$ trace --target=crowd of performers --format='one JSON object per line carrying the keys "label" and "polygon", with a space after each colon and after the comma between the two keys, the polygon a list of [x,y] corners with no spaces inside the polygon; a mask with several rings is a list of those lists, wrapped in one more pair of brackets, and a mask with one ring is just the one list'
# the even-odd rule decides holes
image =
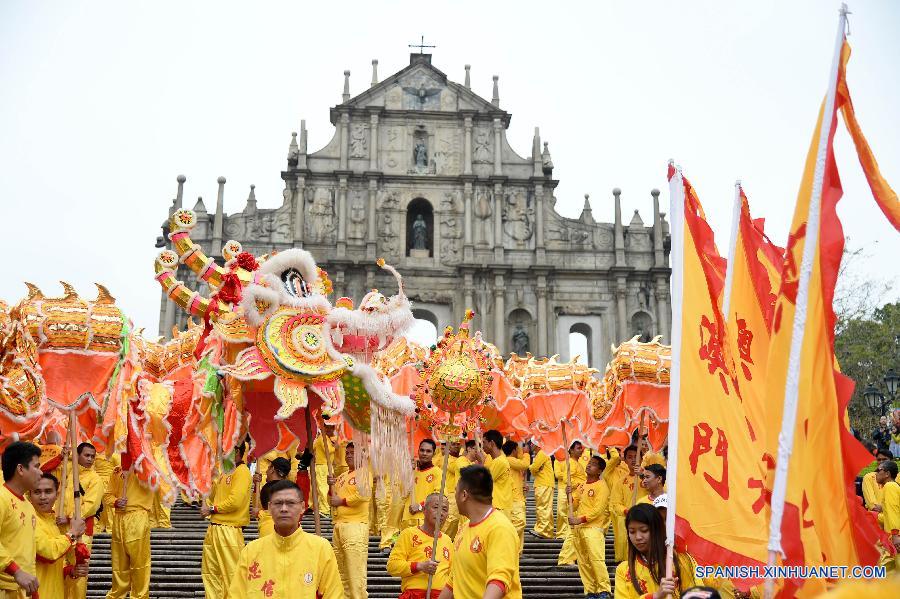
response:
{"label": "crowd of performers", "polygon": [[[440,445],[427,438],[418,445],[412,491],[405,495],[389,480],[358,481],[352,442],[340,442],[331,426],[315,439],[311,452],[270,452],[256,462],[254,474],[241,458],[235,470],[219,478],[210,497],[197,508],[209,522],[203,546],[202,575],[207,598],[366,598],[369,536],[379,536],[389,574],[401,580],[401,599],[424,598],[430,582],[430,599],[522,598],[518,564],[525,536],[565,539],[558,558],[559,567],[577,567],[587,598],[612,597],[606,562],[606,534],[614,536],[617,599],[693,595],[689,588],[702,584],[724,596],[740,596],[728,580],[698,579],[691,556],[677,553],[672,577],[665,574],[664,519],[667,506],[665,457],[644,445],[593,453],[577,440],[569,446],[569,460],[554,460],[537,446],[505,440],[497,430],[485,433],[480,448],[473,439]],[[89,550],[93,535],[107,529],[111,535],[112,584],[108,599],[150,597],[150,529],[170,527],[168,512],[156,493],[113,463],[98,456],[89,442],[76,447],[84,519],[72,519],[72,478],[62,476],[67,448],[19,442],[8,445],[2,456],[3,486],[0,490],[0,598],[38,597],[42,599],[85,598],[90,561],[76,558],[76,544],[81,538]],[[900,522],[900,487],[896,462],[879,454],[878,469],[863,482],[866,505],[878,512],[885,530],[896,535]],[[333,542],[300,529],[301,517],[317,503],[320,515],[333,521]],[[536,521],[532,530],[526,530],[524,498],[533,485]],[[245,545],[242,528],[256,519],[260,538]],[[448,476],[443,496],[440,491],[442,468],[446,459]]]}

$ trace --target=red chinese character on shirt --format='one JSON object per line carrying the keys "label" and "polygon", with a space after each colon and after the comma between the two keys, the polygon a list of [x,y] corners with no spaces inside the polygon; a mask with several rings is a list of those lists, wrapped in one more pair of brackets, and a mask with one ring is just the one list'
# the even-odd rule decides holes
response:
{"label": "red chinese character on shirt", "polygon": [[741,366],[744,376],[748,381],[752,381],[752,375],[749,366],[754,364],[751,354],[751,348],[754,335],[752,331],[746,326],[746,319],[737,318],[737,323],[738,327],[737,342],[739,355],[742,362]]}
{"label": "red chinese character on shirt", "polygon": [[[722,459],[721,479],[716,479],[707,472],[703,474],[705,481],[724,499],[728,499],[729,495],[728,472],[728,458],[727,454],[728,444],[725,434],[722,429],[716,428],[717,440],[714,453]],[[712,448],[713,431],[708,423],[702,422],[693,426],[693,447],[689,459],[692,475],[697,473],[699,457],[709,452]]]}
{"label": "red chinese character on shirt", "polygon": [[248,568],[247,580],[251,580],[260,579],[261,575],[260,569],[258,561],[254,561]]}
{"label": "red chinese character on shirt", "polygon": [[725,374],[727,373],[718,326],[714,323],[704,314],[700,324],[700,335],[701,345],[698,352],[700,359],[709,362],[707,366],[709,374],[714,374],[718,371],[720,382],[726,394],[730,393],[729,392]]}
{"label": "red chinese character on shirt", "polygon": [[260,590],[264,595],[266,597],[272,597],[274,593],[275,580],[269,579],[263,585]]}
{"label": "red chinese character on shirt", "polygon": [[424,553],[426,557],[426,559],[430,561],[432,557],[433,552],[431,546],[426,546],[424,549]]}
{"label": "red chinese character on shirt", "polygon": [[[767,503],[771,504],[771,490],[766,487],[764,481],[760,479],[749,478],[748,483],[748,489],[760,489],[760,495],[757,500],[753,503],[752,508],[754,513],[758,514]],[[775,466],[775,459],[767,453],[762,456],[762,460],[768,471],[774,470]]]}

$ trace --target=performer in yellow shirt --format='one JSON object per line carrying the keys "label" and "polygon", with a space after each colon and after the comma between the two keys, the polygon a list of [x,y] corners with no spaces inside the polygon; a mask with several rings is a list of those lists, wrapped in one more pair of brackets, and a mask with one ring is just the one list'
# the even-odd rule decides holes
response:
{"label": "performer in yellow shirt", "polygon": [[[96,529],[97,513],[101,507],[105,490],[105,483],[94,468],[96,453],[95,447],[91,443],[83,442],[77,446],[77,457],[79,465],[79,483],[83,493],[81,497],[81,512],[85,525],[84,535],[80,539],[90,551]],[[72,599],[85,599],[87,591],[87,576],[72,577],[66,581],[66,596]],[[66,482],[65,495],[65,508],[67,518],[71,519],[74,514],[74,502],[73,479],[69,478]]]}
{"label": "performer in yellow shirt", "polygon": [[[321,515],[329,517],[331,513],[328,497],[328,487],[327,483],[328,471],[328,461],[330,457],[334,474],[340,474],[337,464],[344,465],[343,449],[338,441],[336,429],[333,425],[325,424],[324,429],[324,434],[320,432],[313,443],[313,451],[315,459],[315,466],[316,486],[319,496],[319,511]],[[328,455],[326,457],[326,442]]]}
{"label": "performer in yellow shirt", "polygon": [[66,565],[65,555],[74,547],[77,540],[85,531],[85,521],[81,519],[72,519],[69,523],[68,534],[62,533],[58,527],[54,507],[59,491],[59,482],[53,474],[45,473],[35,489],[30,492],[29,498],[37,514],[36,541],[36,566],[41,596],[53,599],[73,596],[66,593],[65,581],[85,577],[89,568],[87,563],[72,566]]}
{"label": "performer in yellow shirt", "polygon": [[524,475],[530,465],[530,455],[523,453],[519,444],[513,441],[506,441],[503,445],[503,451],[510,465],[510,476],[512,492],[512,504],[510,512],[510,519],[517,531],[520,541],[519,551],[522,552],[524,548],[524,532],[526,524],[525,499],[525,480]]}
{"label": "performer in yellow shirt", "polygon": [[[881,505],[882,501],[881,494],[881,486],[877,483],[876,476],[876,471],[873,470],[862,477],[862,490],[865,508],[870,510],[876,505]],[[891,452],[886,450],[877,450],[875,457],[878,465],[894,458]]]}
{"label": "performer in yellow shirt", "polygon": [[[261,505],[257,508],[251,507],[250,514],[251,518],[257,519],[259,532],[258,536],[262,537],[274,532],[274,524],[267,508],[269,496],[266,485],[270,482],[287,479],[289,475],[291,467],[290,461],[283,457],[277,457],[267,464],[267,468],[264,474],[267,482],[262,487],[260,491],[260,501]],[[259,484],[262,480],[263,473],[257,471],[253,476],[253,480],[255,484]]]}
{"label": "performer in yellow shirt", "polygon": [[449,500],[436,493],[428,496],[425,502],[423,526],[405,529],[400,535],[387,561],[387,571],[391,576],[401,578],[401,594],[397,599],[425,599],[429,574],[433,575],[431,599],[437,599],[441,591],[447,584],[452,560],[452,543],[448,535],[439,532],[437,559],[432,559],[433,542],[439,514],[442,521],[446,519],[449,513]]}
{"label": "performer in yellow shirt", "polygon": [[[567,497],[565,492],[567,481],[567,460],[558,460],[554,468],[559,490],[557,497],[557,538],[563,538],[564,542],[558,557],[558,566],[569,566],[575,564],[577,558],[568,517],[569,515]],[[586,482],[586,474],[581,462],[581,457],[585,451],[582,442],[574,441],[569,448],[569,461],[570,475],[573,492]]]}
{"label": "performer in yellow shirt", "polygon": [[[116,467],[120,465],[119,453],[116,453],[108,458],[101,454],[95,457],[94,468],[100,479],[102,484],[102,490],[104,495],[109,485],[110,479]],[[95,533],[107,532],[111,530],[111,512],[105,509],[100,512],[99,517],[94,521]]]}
{"label": "performer in yellow shirt", "polygon": [[237,566],[227,594],[228,599],[345,599],[344,593],[333,548],[326,539],[304,532],[299,523],[306,506],[302,490],[290,480],[272,481],[270,489],[269,509],[275,524],[275,533],[250,542],[241,551]]}
{"label": "performer in yellow shirt", "polygon": [[577,564],[585,593],[589,599],[610,599],[611,586],[605,559],[605,531],[609,524],[609,514],[608,503],[610,492],[607,484],[600,476],[606,464],[600,456],[592,456],[586,467],[586,481],[577,491],[567,487],[567,494],[572,497],[574,514],[568,517],[569,523],[573,530],[573,540],[577,555]]}
{"label": "performer in yellow shirt", "polygon": [[705,581],[695,577],[696,563],[688,554],[675,553],[673,578],[666,577],[665,572],[666,562],[665,529],[661,515],[652,505],[641,503],[629,509],[626,518],[626,528],[628,532],[628,542],[627,559],[618,565],[616,570],[615,591],[615,599],[645,599],[649,597],[681,596],[685,590],[698,585],[703,585]]}
{"label": "performer in yellow shirt", "polygon": [[130,593],[130,599],[148,599],[151,567],[150,536],[149,520],[154,500],[154,492],[146,486],[131,472],[124,471],[119,467],[114,470],[104,497],[104,509],[114,512],[111,517],[111,545],[112,585],[106,599],[123,599]]}
{"label": "performer in yellow shirt", "polygon": [[483,447],[489,458],[485,458],[484,464],[490,472],[493,480],[493,506],[501,512],[512,522],[513,488],[513,483],[509,461],[502,450],[503,442],[503,435],[496,430],[489,430],[483,435]]}
{"label": "performer in yellow shirt", "polygon": [[[448,458],[447,478],[444,491],[446,497],[452,498],[455,491],[460,466],[458,462],[460,459],[460,452],[462,445],[458,439],[454,439],[449,442],[448,453],[444,456],[442,456],[440,462],[435,462],[439,469],[443,469],[443,460]],[[459,519],[459,515],[454,502],[450,500],[449,516],[443,520],[442,531],[451,537],[454,537],[458,528]]]}
{"label": "performer in yellow shirt", "polygon": [[474,465],[461,470],[455,496],[460,514],[468,518],[470,522],[460,533],[457,539],[451,565],[451,579],[440,595],[440,599],[522,599],[522,591],[519,574],[518,538],[515,529],[508,519],[492,506],[493,478],[486,467]]}
{"label": "performer in yellow shirt", "polygon": [[[478,457],[477,444],[475,440],[467,440],[464,445],[464,450],[461,456],[457,460],[455,465],[457,485],[459,478],[459,473],[464,468],[477,463]],[[459,537],[460,532],[468,525],[468,519],[461,514],[458,514],[458,520],[455,533],[452,535],[454,540]],[[448,497],[451,504],[451,511],[458,511],[455,500],[455,485]]]}
{"label": "performer in yellow shirt", "polygon": [[533,461],[529,467],[533,480],[535,503],[535,524],[532,532],[536,536],[549,539],[555,537],[555,527],[553,517],[553,497],[555,485],[554,469],[550,457],[539,447]]}
{"label": "performer in yellow shirt", "polygon": [[[881,487],[882,502],[880,506],[881,510],[881,520],[883,529],[887,534],[895,548],[900,552],[900,485],[896,481],[898,474],[898,464],[891,459],[880,464],[876,469],[877,481]],[[890,565],[892,570],[896,572],[900,565],[900,556],[896,555],[892,558],[888,557],[884,558],[884,565]]]}
{"label": "performer in yellow shirt", "polygon": [[400,529],[411,527],[420,526],[424,521],[423,511],[425,498],[432,493],[440,491],[441,477],[441,472],[433,462],[433,457],[436,445],[432,439],[423,439],[419,445],[418,452],[417,467],[414,474],[414,484],[412,497],[408,497],[403,501],[404,509],[404,519]]}
{"label": "performer in yellow shirt", "polygon": [[[368,487],[372,484],[367,481],[359,480],[354,461],[355,453],[354,443],[350,442],[345,445],[345,455],[347,470],[341,476],[328,478],[329,490],[329,501],[333,511],[334,528],[332,541],[345,594],[348,599],[366,599],[368,595],[366,590],[367,576],[369,499]],[[363,495],[360,491],[361,487],[367,491]]]}
{"label": "performer in yellow shirt", "polygon": [[35,444],[24,442],[13,442],[4,449],[0,462],[5,483],[0,488],[0,598],[17,599],[25,594],[31,595],[38,589],[38,579],[36,575],[36,532],[37,518],[34,508],[24,495],[36,488],[43,474],[40,468],[41,449]]}
{"label": "performer in yellow shirt", "polygon": [[[625,527],[625,515],[632,502],[634,496],[635,480],[640,469],[637,463],[637,447],[631,444],[622,451],[623,462],[619,457],[618,451],[613,448],[609,449],[609,460],[603,475],[611,490],[610,501],[610,511],[614,538],[615,560],[621,563],[627,556],[627,535]],[[637,497],[641,497],[647,493],[646,489],[639,487]]]}
{"label": "performer in yellow shirt", "polygon": [[214,484],[211,496],[201,508],[201,516],[209,518],[210,523],[204,539],[201,567],[206,599],[214,599],[224,597],[234,573],[240,553],[244,546],[242,527],[249,523],[249,511],[251,476],[249,469],[243,462],[245,446],[241,444],[235,448],[235,458],[237,465],[231,473],[221,475]]}

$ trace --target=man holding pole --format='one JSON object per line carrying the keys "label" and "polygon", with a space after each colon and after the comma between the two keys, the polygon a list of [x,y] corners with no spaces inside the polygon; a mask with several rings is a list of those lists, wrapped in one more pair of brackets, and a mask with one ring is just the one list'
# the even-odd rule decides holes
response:
{"label": "man holding pole", "polygon": [[150,534],[150,526],[149,521],[154,501],[154,492],[146,486],[130,471],[117,467],[114,471],[103,500],[105,510],[114,512],[111,517],[111,554],[112,584],[106,599],[123,599],[130,594],[130,599],[148,599],[151,567]]}
{"label": "man holding pole", "polygon": [[[436,532],[438,518],[445,521],[449,512],[449,500],[438,493],[432,493],[426,499],[423,514],[425,523],[420,527],[407,528],[400,535],[391,553],[387,563],[387,571],[392,576],[401,578],[401,594],[397,599],[437,599],[441,591],[448,583],[453,551],[451,540],[446,534]],[[438,559],[433,559],[432,551],[433,543],[436,534],[438,535]],[[433,575],[431,598],[425,596],[429,575]]]}
{"label": "man holding pole", "polygon": [[327,477],[331,474],[330,470],[334,464],[343,464],[343,457],[340,453],[340,445],[338,441],[335,426],[326,424],[322,428],[322,432],[317,436],[313,444],[315,466],[316,486],[318,494],[319,513],[324,516],[329,517],[331,513],[328,497]]}
{"label": "man holding pole", "polygon": [[31,491],[29,498],[37,514],[37,524],[35,532],[37,571],[40,593],[45,597],[52,598],[72,597],[65,590],[65,583],[77,577],[82,578],[87,575],[88,563],[82,563],[75,566],[66,566],[65,556],[85,531],[85,521],[80,519],[71,519],[69,534],[62,533],[57,525],[54,506],[59,490],[59,482],[53,474],[45,473],[35,489]]}
{"label": "man holding pole", "polygon": [[491,429],[485,433],[483,439],[483,444],[487,457],[484,464],[488,469],[492,477],[493,485],[492,495],[493,501],[493,507],[502,512],[512,522],[513,484],[510,463],[502,450],[503,442],[503,436],[499,431]]}
{"label": "man holding pole", "polygon": [[[82,442],[77,446],[78,478],[80,488],[79,492],[81,504],[80,510],[84,525],[84,532],[81,540],[89,552],[91,551],[97,516],[102,504],[104,492],[104,482],[94,468],[96,453],[95,447],[87,442]],[[87,574],[70,580],[66,580],[67,597],[75,599],[85,599],[87,591]],[[66,483],[65,498],[65,511],[67,518],[71,519],[75,516],[74,501],[73,480],[69,479]]]}
{"label": "man holding pole", "polygon": [[240,553],[244,546],[242,527],[249,523],[249,510],[251,479],[249,468],[243,463],[244,445],[240,444],[235,449],[236,468],[229,474],[220,476],[214,485],[211,497],[201,508],[201,516],[209,518],[210,523],[204,539],[201,567],[202,578],[207,599],[214,599],[224,597],[234,573]]}
{"label": "man holding pole", "polygon": [[555,462],[555,473],[558,484],[557,509],[557,537],[565,540],[559,554],[558,561],[558,566],[571,566],[575,564],[577,558],[568,517],[569,511],[567,496],[565,490],[568,484],[575,491],[586,482],[586,474],[580,460],[584,450],[583,443],[574,440],[569,447],[568,456],[566,460]]}
{"label": "man holding pole", "polygon": [[555,528],[553,518],[553,494],[555,486],[555,479],[553,465],[548,455],[542,449],[538,448],[529,469],[533,477],[535,504],[535,523],[532,534],[542,538],[555,538]]}
{"label": "man holding pole", "polygon": [[568,521],[573,530],[573,543],[576,551],[579,573],[588,599],[610,599],[611,586],[605,559],[605,540],[604,533],[609,524],[609,489],[607,484],[600,476],[606,464],[600,456],[591,456],[586,469],[586,483],[576,490],[569,487],[565,490],[572,501],[574,513],[569,515]]}
{"label": "man holding pole", "polygon": [[369,494],[360,494],[360,487],[370,486],[357,478],[358,474],[354,464],[355,452],[354,444],[350,441],[345,447],[345,456],[347,471],[337,477],[332,476],[328,477],[329,491],[329,502],[333,512],[334,531],[332,541],[345,596],[349,599],[367,599],[367,568],[369,528],[368,522],[369,512]]}
{"label": "man holding pole", "polygon": [[423,511],[425,498],[432,493],[440,491],[441,477],[441,472],[433,463],[433,458],[437,444],[431,439],[424,439],[419,443],[417,465],[414,477],[414,487],[410,496],[402,529],[421,525],[424,521]]}

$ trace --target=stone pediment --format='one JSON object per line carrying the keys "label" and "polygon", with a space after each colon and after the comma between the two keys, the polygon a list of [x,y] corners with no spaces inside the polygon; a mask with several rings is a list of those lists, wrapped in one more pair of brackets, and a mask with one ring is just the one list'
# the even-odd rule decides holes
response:
{"label": "stone pediment", "polygon": [[461,110],[495,114],[504,112],[462,85],[449,80],[447,75],[431,64],[429,55],[415,55],[411,56],[411,65],[388,77],[341,105],[351,107],[351,109],[382,108],[386,110],[456,112]]}

